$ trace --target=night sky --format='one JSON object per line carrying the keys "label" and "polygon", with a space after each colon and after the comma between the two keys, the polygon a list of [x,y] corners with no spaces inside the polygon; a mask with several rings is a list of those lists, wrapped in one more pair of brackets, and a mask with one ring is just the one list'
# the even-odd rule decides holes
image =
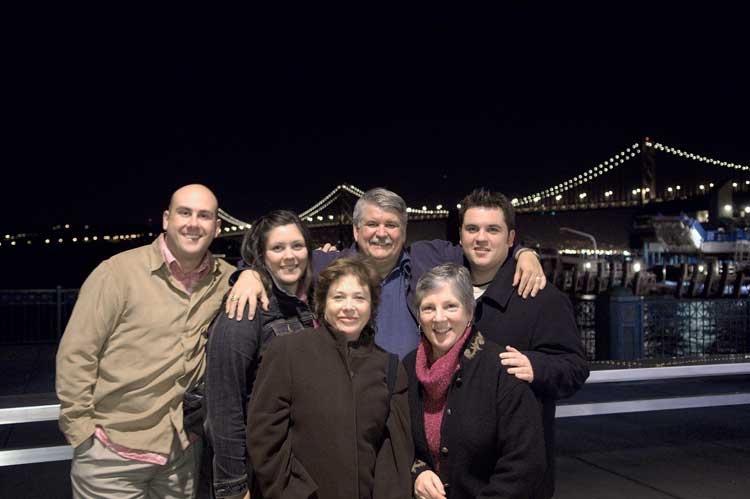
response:
{"label": "night sky", "polygon": [[648,135],[670,145],[729,161],[750,164],[746,15],[705,4],[713,10],[641,7],[630,2],[619,8],[528,5],[515,5],[492,11],[466,7],[386,8],[378,3],[355,8],[285,8],[277,12],[217,10],[33,12],[6,19],[12,26],[3,63],[5,140],[2,206],[6,231],[57,224],[139,224],[159,217],[175,187],[201,181],[215,190],[224,209],[245,220],[274,208],[304,209],[342,182],[366,189],[382,184],[402,194],[410,205],[454,204],[470,189],[481,184],[512,194],[526,194],[588,168]]}

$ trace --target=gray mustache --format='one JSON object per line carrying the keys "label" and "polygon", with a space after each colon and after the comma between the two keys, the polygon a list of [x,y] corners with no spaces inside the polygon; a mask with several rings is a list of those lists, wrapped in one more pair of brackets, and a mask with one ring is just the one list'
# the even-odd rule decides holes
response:
{"label": "gray mustache", "polygon": [[369,240],[369,244],[374,245],[389,245],[393,244],[393,240],[389,237],[388,236],[384,238],[382,238],[374,237]]}

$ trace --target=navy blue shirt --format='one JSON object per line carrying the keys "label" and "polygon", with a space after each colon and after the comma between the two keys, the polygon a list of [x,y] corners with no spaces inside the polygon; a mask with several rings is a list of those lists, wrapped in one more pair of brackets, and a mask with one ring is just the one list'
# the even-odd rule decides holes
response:
{"label": "navy blue shirt", "polygon": [[409,253],[402,251],[400,260],[391,272],[381,283],[382,287],[380,303],[376,323],[377,329],[375,337],[375,343],[386,351],[397,354],[401,358],[417,348],[420,338],[419,331],[415,320],[408,306],[409,281],[411,277],[411,269]]}

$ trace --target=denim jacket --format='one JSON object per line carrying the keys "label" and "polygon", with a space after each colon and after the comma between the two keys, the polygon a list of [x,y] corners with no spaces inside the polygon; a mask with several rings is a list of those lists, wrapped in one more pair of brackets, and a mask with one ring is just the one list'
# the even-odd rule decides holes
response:
{"label": "denim jacket", "polygon": [[245,439],[246,410],[262,354],[268,344],[274,337],[314,326],[312,313],[308,305],[297,298],[286,293],[274,285],[270,295],[268,312],[260,309],[253,320],[237,321],[222,313],[216,319],[209,333],[206,379],[207,435],[214,449],[213,468],[213,482],[216,497],[224,497],[244,493],[252,483],[252,471],[247,458]]}

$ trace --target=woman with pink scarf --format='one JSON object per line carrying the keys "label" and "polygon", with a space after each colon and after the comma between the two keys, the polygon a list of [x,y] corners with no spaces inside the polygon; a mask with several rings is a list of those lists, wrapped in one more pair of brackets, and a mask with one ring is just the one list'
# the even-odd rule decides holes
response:
{"label": "woman with pink scarf", "polygon": [[506,373],[500,362],[501,347],[486,340],[472,325],[475,304],[471,279],[468,270],[453,264],[446,264],[434,268],[421,277],[416,288],[415,298],[422,337],[419,347],[403,360],[409,376],[409,398],[416,460],[411,468],[416,499],[534,498],[545,468],[545,451],[539,406],[528,384]]}

